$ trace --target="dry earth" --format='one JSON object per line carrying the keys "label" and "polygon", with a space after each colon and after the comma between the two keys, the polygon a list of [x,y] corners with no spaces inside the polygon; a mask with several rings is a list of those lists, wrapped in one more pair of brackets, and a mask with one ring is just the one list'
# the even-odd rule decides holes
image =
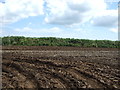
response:
{"label": "dry earth", "polygon": [[120,88],[120,73],[118,61],[119,59],[118,55],[119,55],[118,49],[97,48],[88,48],[68,47],[19,47],[14,47],[10,46],[12,47],[3,47],[2,54],[2,84],[3,88],[113,88]]}

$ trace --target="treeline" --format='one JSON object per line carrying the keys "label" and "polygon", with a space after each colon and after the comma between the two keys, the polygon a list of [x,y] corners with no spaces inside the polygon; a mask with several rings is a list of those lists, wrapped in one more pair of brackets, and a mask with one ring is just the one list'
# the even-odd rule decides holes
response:
{"label": "treeline", "polygon": [[82,39],[78,39],[62,38],[58,38],[50,37],[44,38],[46,37],[37,38],[33,37],[35,38],[30,37],[16,36],[9,36],[5,37],[1,37],[0,39],[2,39],[2,43],[0,43],[1,45],[6,46],[18,45],[21,46],[71,46],[86,47],[95,47],[110,48],[119,48],[120,42],[120,41],[116,41],[104,40],[94,40]]}

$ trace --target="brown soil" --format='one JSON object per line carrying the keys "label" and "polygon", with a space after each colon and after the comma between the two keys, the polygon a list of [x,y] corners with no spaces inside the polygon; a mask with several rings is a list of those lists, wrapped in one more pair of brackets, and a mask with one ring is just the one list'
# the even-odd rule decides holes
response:
{"label": "brown soil", "polygon": [[15,47],[10,46],[12,47],[3,47],[2,58],[2,84],[3,88],[113,88],[120,88],[120,74],[119,76],[120,71],[118,65],[118,58],[119,60],[118,53],[118,49],[90,48],[69,47],[36,47],[26,47],[28,46],[21,47],[13,46]]}
{"label": "brown soil", "polygon": [[62,51],[66,50],[64,51],[68,50],[72,51],[73,50],[92,50],[92,51],[96,50],[94,51],[99,50],[99,51],[102,50],[107,51],[105,50],[109,51],[107,50],[111,51],[109,50],[115,51],[113,50],[118,50],[118,48],[86,48],[76,47],[72,47],[58,46],[2,46],[2,49],[5,50],[64,50]]}

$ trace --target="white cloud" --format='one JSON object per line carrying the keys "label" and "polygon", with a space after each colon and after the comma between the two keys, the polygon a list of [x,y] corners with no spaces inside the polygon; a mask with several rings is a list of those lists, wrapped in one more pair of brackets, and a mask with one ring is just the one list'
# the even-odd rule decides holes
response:
{"label": "white cloud", "polygon": [[2,34],[3,33],[1,29],[0,30],[0,34]]}
{"label": "white cloud", "polygon": [[111,28],[110,31],[115,32],[113,33],[118,33],[118,28]]}
{"label": "white cloud", "polygon": [[38,29],[34,29],[29,27],[25,27],[23,28],[18,28],[14,29],[14,31],[19,32],[24,32],[37,33],[58,33],[63,31],[63,30],[57,27],[49,28],[48,29],[44,28]]}
{"label": "white cloud", "polygon": [[[6,0],[6,4],[0,3],[0,20],[2,20],[2,22],[9,22],[9,23],[18,21],[18,20],[32,16],[45,15],[45,22],[51,24],[56,24],[60,25],[71,26],[71,27],[74,25],[84,24],[85,22],[89,22],[91,19],[91,23],[95,26],[111,27],[117,25],[117,21],[118,17],[117,10],[106,10],[107,8],[107,4],[103,1],[105,0]],[[30,23],[28,26],[31,25]]]}
{"label": "white cloud", "polygon": [[29,21],[28,25],[32,25],[31,21],[30,23]]}
{"label": "white cloud", "polygon": [[100,12],[103,10],[105,10],[107,6],[105,2],[103,1],[105,0],[46,0],[47,12],[47,17],[45,19],[46,23],[54,24],[67,25],[72,25],[80,23],[83,23],[90,20],[90,19],[95,13]]}
{"label": "white cloud", "polygon": [[[63,30],[57,27],[52,27],[54,28],[51,28],[50,27],[49,32],[56,33],[62,32]],[[49,31],[45,29],[45,30],[42,31],[47,31],[47,32]]]}
{"label": "white cloud", "polygon": [[78,31],[83,31],[83,29],[77,28],[78,29],[74,29],[74,30],[80,32]]}
{"label": "white cloud", "polygon": [[6,0],[4,4],[2,3],[0,3],[0,20],[2,20],[2,22],[7,22],[9,23],[17,21],[23,18],[26,18],[30,16],[35,16],[43,14],[43,2],[44,4],[43,0]]}
{"label": "white cloud", "polygon": [[104,10],[101,12],[99,12],[94,15],[91,21],[91,23],[95,26],[105,27],[109,27],[118,26],[118,11],[116,10]]}
{"label": "white cloud", "polygon": [[29,32],[34,31],[34,30],[28,27],[23,27],[25,28],[17,28],[13,31],[22,32]]}

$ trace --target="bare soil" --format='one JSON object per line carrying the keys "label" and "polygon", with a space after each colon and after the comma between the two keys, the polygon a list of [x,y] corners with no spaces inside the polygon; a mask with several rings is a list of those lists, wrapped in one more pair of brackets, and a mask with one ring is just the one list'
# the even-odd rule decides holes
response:
{"label": "bare soil", "polygon": [[3,47],[2,54],[2,84],[3,88],[112,88],[112,89],[116,88],[120,88],[120,76],[119,63],[119,53],[118,49],[104,48],[89,48],[69,47],[50,47],[30,46],[32,47],[26,46],[11,46],[7,47]]}

